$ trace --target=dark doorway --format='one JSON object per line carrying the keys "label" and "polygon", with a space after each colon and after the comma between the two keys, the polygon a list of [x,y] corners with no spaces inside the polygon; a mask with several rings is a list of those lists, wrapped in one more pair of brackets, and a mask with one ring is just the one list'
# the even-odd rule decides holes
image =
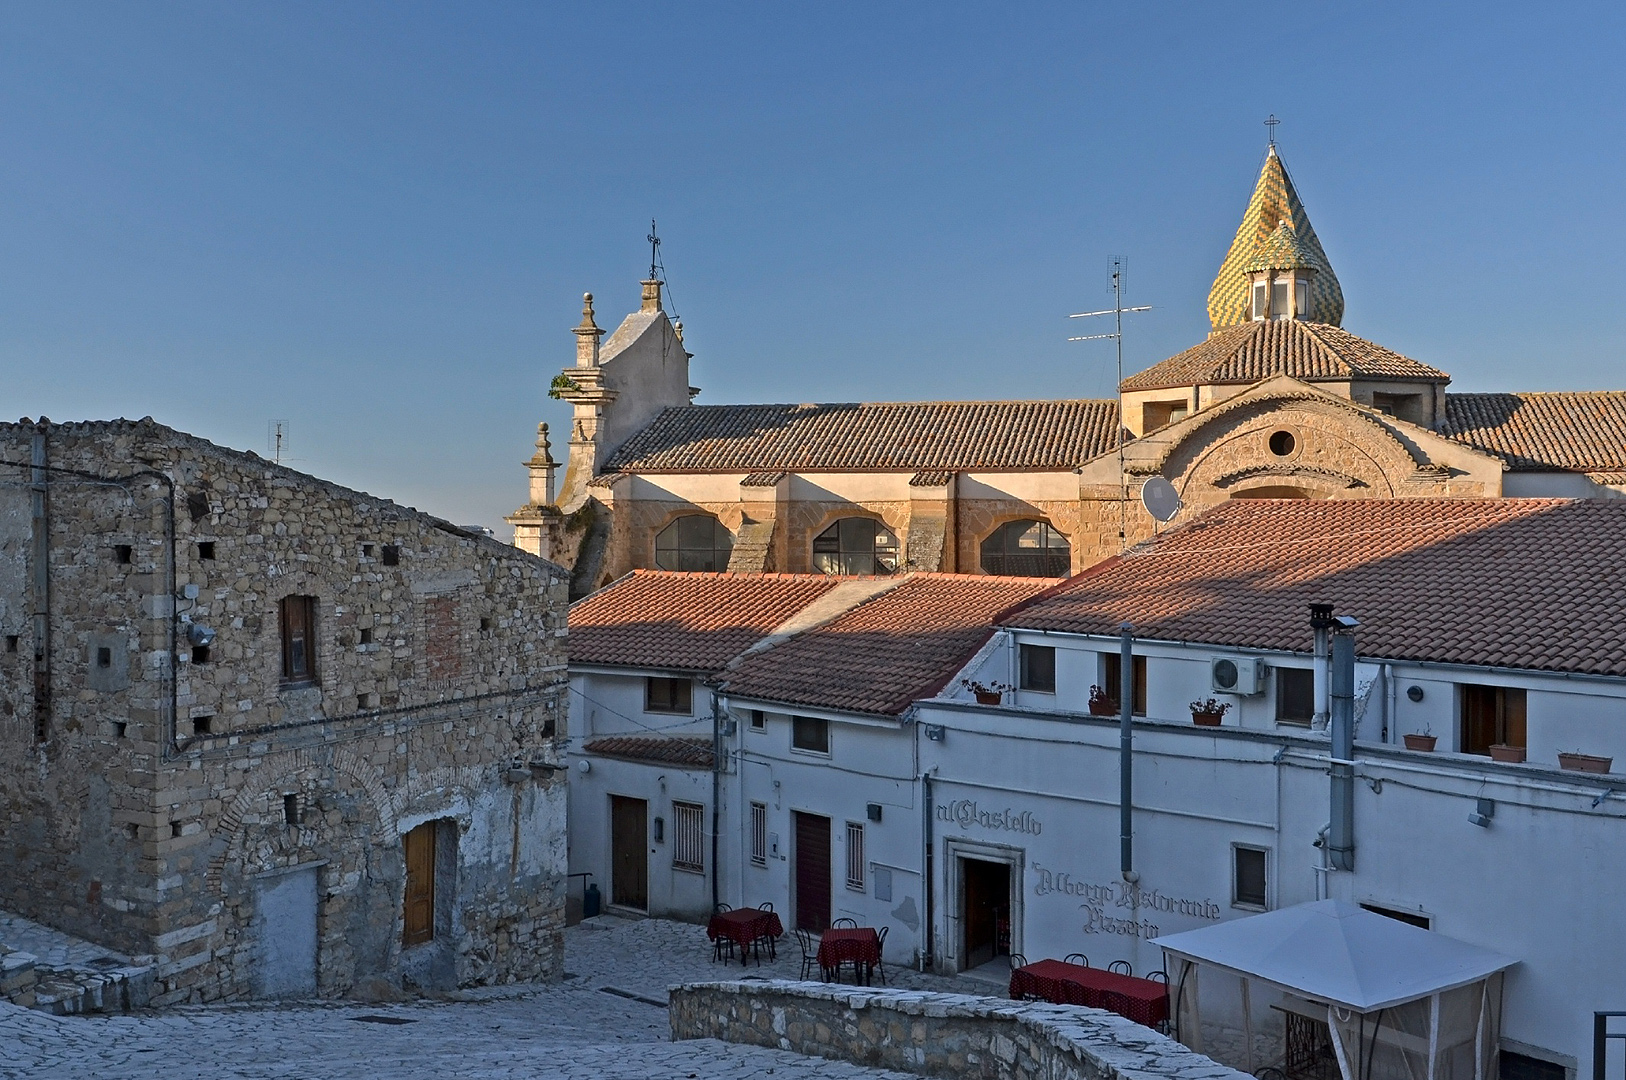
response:
{"label": "dark doorway", "polygon": [[963,905],[962,922],[964,933],[962,970],[968,970],[989,962],[997,957],[1009,955],[1011,950],[1010,914],[1011,910],[1010,864],[961,858],[963,881]]}
{"label": "dark doorway", "polygon": [[831,820],[826,817],[794,811],[795,909],[795,928],[819,932],[829,927],[831,902]]}
{"label": "dark doorway", "polygon": [[647,804],[645,800],[611,795],[612,837],[611,903],[641,910],[647,909],[648,853],[646,849],[647,833]]}

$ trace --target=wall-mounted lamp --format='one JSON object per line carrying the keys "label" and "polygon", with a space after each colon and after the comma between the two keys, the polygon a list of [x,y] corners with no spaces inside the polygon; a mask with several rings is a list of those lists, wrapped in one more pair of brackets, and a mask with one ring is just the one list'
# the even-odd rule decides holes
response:
{"label": "wall-mounted lamp", "polygon": [[1470,814],[1468,819],[1473,825],[1488,829],[1495,814],[1496,805],[1494,800],[1486,798],[1479,798],[1476,802],[1476,811]]}
{"label": "wall-mounted lamp", "polygon": [[194,647],[206,647],[212,644],[217,635],[215,630],[202,624],[188,622],[186,630],[186,637],[189,644]]}
{"label": "wall-mounted lamp", "polygon": [[652,833],[654,842],[659,843],[664,843],[664,817],[657,816],[653,818],[652,827]]}
{"label": "wall-mounted lamp", "polygon": [[946,730],[943,725],[929,725],[924,725],[924,730],[926,737],[929,741],[941,742],[945,741]]}
{"label": "wall-mounted lamp", "polygon": [[586,759],[582,759],[577,762],[577,771],[583,775],[586,775],[591,772],[592,766],[590,761]]}
{"label": "wall-mounted lamp", "polygon": [[879,823],[882,819],[882,805],[878,803],[867,803],[867,819],[872,822]]}
{"label": "wall-mounted lamp", "polygon": [[1408,687],[1406,691],[1406,695],[1409,700],[1413,702],[1421,702],[1424,697],[1424,691],[1422,687],[1414,684]]}

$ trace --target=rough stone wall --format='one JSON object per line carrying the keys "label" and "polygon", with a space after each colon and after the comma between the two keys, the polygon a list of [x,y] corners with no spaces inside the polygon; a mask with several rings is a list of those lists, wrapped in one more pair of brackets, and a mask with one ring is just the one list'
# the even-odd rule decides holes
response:
{"label": "rough stone wall", "polygon": [[[262,875],[301,866],[317,867],[317,991],[342,995],[366,980],[414,974],[433,985],[537,979],[560,973],[565,782],[528,763],[556,760],[564,731],[565,579],[559,567],[419,513],[142,421],[53,426],[46,437],[52,467],[117,477],[155,469],[174,481],[175,557],[171,590],[166,485],[151,476],[113,484],[58,471],[50,473],[51,690],[47,739],[34,740],[27,470],[0,467],[0,633],[21,643],[0,658],[0,901],[54,926],[159,960],[153,1003],[238,999],[255,994],[266,934],[257,921]],[[401,949],[402,833],[426,820],[448,822],[456,854],[444,928],[431,943]],[[289,596],[314,596],[314,681],[284,680],[280,603]],[[180,637],[170,718],[172,612],[217,631],[206,657]],[[32,426],[0,424],[0,461],[27,462]]]}
{"label": "rough stone wall", "polygon": [[1229,1069],[1143,1026],[1102,1010],[913,991],[848,988],[819,983],[777,982],[692,983],[671,989],[669,1014],[674,1039],[715,1038],[930,1076],[995,1080],[1126,1080],[1148,1076],[1194,1080],[1245,1080],[1246,1074]]}

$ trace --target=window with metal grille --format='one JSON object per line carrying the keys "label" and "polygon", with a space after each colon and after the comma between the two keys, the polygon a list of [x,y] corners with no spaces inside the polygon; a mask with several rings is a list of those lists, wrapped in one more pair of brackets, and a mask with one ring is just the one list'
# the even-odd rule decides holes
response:
{"label": "window with metal grille", "polygon": [[674,830],[673,863],[674,869],[703,873],[705,840],[704,807],[698,804],[673,802]]}
{"label": "window with metal grille", "polygon": [[848,889],[860,892],[865,891],[866,886],[865,871],[865,827],[862,823],[848,822],[846,826],[846,885]]}
{"label": "window with metal grille", "polygon": [[757,865],[765,866],[767,861],[768,836],[767,831],[767,808],[764,803],[754,802],[750,804],[751,838],[751,861]]}

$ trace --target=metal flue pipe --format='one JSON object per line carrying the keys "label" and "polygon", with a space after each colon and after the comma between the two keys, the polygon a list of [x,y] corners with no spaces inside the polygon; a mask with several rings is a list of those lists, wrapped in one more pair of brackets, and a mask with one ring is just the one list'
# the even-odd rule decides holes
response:
{"label": "metal flue pipe", "polygon": [[1132,723],[1134,695],[1133,634],[1131,625],[1126,622],[1120,626],[1120,814],[1121,871],[1125,881],[1132,883],[1136,880],[1133,868],[1132,810],[1132,757],[1133,735]]}
{"label": "metal flue pipe", "polygon": [[1331,635],[1330,705],[1331,765],[1331,810],[1328,844],[1332,869],[1347,871],[1354,870],[1354,642],[1349,630],[1353,628],[1354,619],[1342,619]]}

